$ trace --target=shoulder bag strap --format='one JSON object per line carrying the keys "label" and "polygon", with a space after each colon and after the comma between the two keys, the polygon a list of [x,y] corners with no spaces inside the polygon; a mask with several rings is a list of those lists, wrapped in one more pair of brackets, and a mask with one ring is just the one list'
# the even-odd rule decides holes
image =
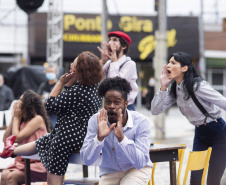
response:
{"label": "shoulder bag strap", "polygon": [[196,105],[205,116],[206,116],[204,124],[206,124],[206,120],[208,116],[209,117],[213,119],[213,120],[217,122],[217,120],[211,116],[201,104],[196,97],[193,91],[191,94],[191,96],[193,100]]}
{"label": "shoulder bag strap", "polygon": [[[119,71],[120,71],[124,64],[128,62],[129,61],[131,60],[127,60],[119,66]],[[110,63],[107,69],[106,76],[108,76],[108,72],[110,67]]]}

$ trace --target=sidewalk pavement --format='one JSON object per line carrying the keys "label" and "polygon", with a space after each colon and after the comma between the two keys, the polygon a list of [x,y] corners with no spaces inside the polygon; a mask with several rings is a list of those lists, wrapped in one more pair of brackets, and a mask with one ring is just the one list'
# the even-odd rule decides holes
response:
{"label": "sidewalk pavement", "polygon": [[[190,124],[186,118],[182,115],[177,107],[172,107],[167,111],[165,121],[165,139],[155,139],[155,125],[154,121],[156,116],[153,116],[149,110],[142,106],[143,107],[136,107],[136,111],[140,112],[150,119],[150,122],[152,127],[152,131],[151,135],[152,143],[159,142],[157,143],[182,144],[186,144],[186,148],[184,158],[181,176],[181,184],[183,179],[188,157],[189,152],[192,151],[192,147],[194,132],[194,126]],[[169,178],[170,180],[169,173],[169,162],[163,162],[161,163],[157,163],[156,167],[155,176],[155,184],[160,185],[169,185],[170,183]],[[66,178],[78,178],[82,177],[82,165],[69,164],[68,169],[66,174]],[[89,177],[93,178],[98,176],[99,171],[99,167],[89,166]],[[12,158],[6,159],[0,159],[0,164],[4,164],[4,165],[8,164],[12,162]],[[221,185],[226,185],[226,171],[221,181]],[[0,141],[2,141],[4,131],[0,131]],[[0,146],[1,151],[2,150],[3,142]],[[177,164],[177,170],[178,168],[178,162]],[[189,185],[189,179],[187,183]],[[224,119],[226,116],[223,115]]]}

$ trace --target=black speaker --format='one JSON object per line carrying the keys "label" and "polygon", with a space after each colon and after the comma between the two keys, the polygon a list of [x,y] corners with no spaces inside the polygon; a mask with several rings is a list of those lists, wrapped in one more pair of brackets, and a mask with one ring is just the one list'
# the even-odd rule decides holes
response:
{"label": "black speaker", "polygon": [[44,1],[45,0],[16,0],[18,6],[24,11],[28,14],[29,14],[35,11],[40,7],[41,7]]}

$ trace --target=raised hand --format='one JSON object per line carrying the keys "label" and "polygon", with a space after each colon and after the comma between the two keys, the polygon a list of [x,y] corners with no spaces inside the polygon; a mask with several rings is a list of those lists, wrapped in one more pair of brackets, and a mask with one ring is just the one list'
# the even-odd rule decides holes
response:
{"label": "raised hand", "polygon": [[63,84],[63,85],[67,84],[70,80],[72,80],[74,73],[66,73],[60,77],[59,82]]}
{"label": "raised hand", "polygon": [[117,124],[117,126],[113,128],[114,134],[117,138],[120,143],[123,139],[124,137],[122,126],[123,128],[122,121],[122,115],[123,117],[122,112],[122,111],[120,108],[117,112],[117,121],[118,119]]}
{"label": "raised hand", "polygon": [[108,122],[107,113],[107,112],[104,108],[100,110],[100,114],[97,115],[98,121],[98,135],[97,137],[99,141],[102,141],[105,137],[109,135],[111,131],[116,125],[116,123],[111,124],[110,127],[109,127],[107,123]]}
{"label": "raised hand", "polygon": [[77,81],[76,77],[76,73],[72,73],[72,77],[65,85],[65,86],[69,87],[73,86],[76,82]]}
{"label": "raised hand", "polygon": [[165,64],[163,67],[162,72],[160,77],[161,89],[163,91],[165,91],[171,82],[172,82],[173,78],[169,78],[168,76],[169,72],[167,69],[167,65]]}
{"label": "raised hand", "polygon": [[110,58],[112,62],[116,62],[118,60],[116,50],[116,46],[115,42],[111,45],[111,49],[112,51],[110,57]]}
{"label": "raised hand", "polygon": [[21,108],[21,104],[22,104],[21,100],[19,100],[15,102],[13,106],[13,114],[14,118],[18,118],[20,120],[22,115]]}
{"label": "raised hand", "polygon": [[108,46],[108,44],[109,43],[103,42],[103,46],[102,44],[103,48],[103,51],[99,46],[97,47],[101,54],[101,60],[102,64],[104,64],[108,61],[107,60],[111,59],[110,58]]}

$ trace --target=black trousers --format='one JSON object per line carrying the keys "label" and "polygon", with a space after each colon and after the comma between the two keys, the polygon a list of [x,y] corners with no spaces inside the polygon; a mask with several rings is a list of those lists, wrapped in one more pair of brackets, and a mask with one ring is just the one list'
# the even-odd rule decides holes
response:
{"label": "black trousers", "polygon": [[[212,151],[210,159],[208,172],[207,177],[207,185],[220,185],[220,181],[223,175],[226,165],[226,125],[225,121],[221,118],[219,118],[216,123],[215,121],[206,124],[206,126],[202,125],[198,127],[196,127],[193,145],[193,151],[202,151],[208,149],[208,147],[212,147]],[[191,185],[201,185],[201,179],[203,170],[197,170],[199,171],[195,171],[191,172]]]}

